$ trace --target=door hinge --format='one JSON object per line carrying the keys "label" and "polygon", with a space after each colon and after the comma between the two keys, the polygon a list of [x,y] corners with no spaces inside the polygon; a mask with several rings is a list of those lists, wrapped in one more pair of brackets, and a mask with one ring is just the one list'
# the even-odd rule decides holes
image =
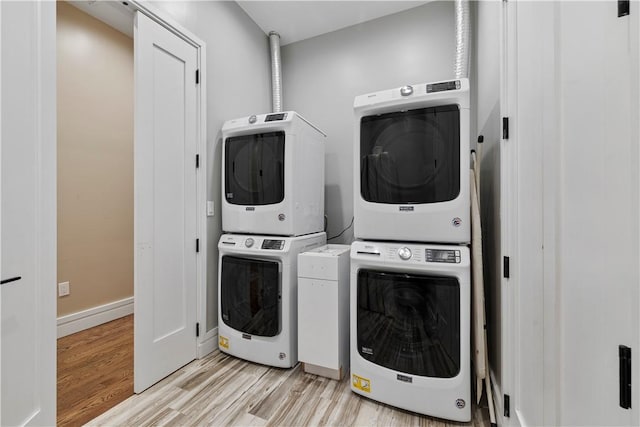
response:
{"label": "door hinge", "polygon": [[196,168],[199,168],[200,163],[199,160],[199,154],[196,154]]}
{"label": "door hinge", "polygon": [[628,0],[618,0],[617,4],[618,8],[618,15],[616,16],[621,17],[626,16],[630,14],[630,1]]}
{"label": "door hinge", "polygon": [[503,259],[503,277],[505,278],[509,278],[510,276],[510,259],[508,256],[504,256]]}
{"label": "door hinge", "polygon": [[627,409],[631,409],[631,391],[632,383],[631,385],[632,377],[631,367],[632,362],[631,355],[631,348],[623,345],[619,345],[619,382],[620,394],[619,401],[620,407]]}
{"label": "door hinge", "polygon": [[510,397],[508,394],[504,394],[504,417],[510,417]]}
{"label": "door hinge", "polygon": [[507,117],[503,117],[502,120],[502,139],[507,140],[509,139],[509,118]]}
{"label": "door hinge", "polygon": [[199,239],[196,239],[196,251],[198,254],[199,250]]}
{"label": "door hinge", "polygon": [[196,84],[199,84],[200,80],[199,69],[197,69],[196,72],[195,76]]}
{"label": "door hinge", "polygon": [[199,323],[200,322],[196,323],[196,337],[199,337],[200,333],[200,330]]}

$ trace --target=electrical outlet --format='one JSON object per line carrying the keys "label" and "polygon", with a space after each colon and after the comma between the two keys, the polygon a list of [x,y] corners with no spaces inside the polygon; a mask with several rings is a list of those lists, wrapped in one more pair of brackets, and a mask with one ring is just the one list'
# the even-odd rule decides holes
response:
{"label": "electrical outlet", "polygon": [[70,294],[70,283],[68,282],[63,282],[58,284],[58,296],[61,297],[66,296]]}

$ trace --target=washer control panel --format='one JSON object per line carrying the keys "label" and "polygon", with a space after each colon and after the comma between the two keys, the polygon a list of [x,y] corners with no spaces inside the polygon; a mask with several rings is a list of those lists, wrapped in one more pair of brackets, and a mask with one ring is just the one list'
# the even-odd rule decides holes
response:
{"label": "washer control panel", "polygon": [[408,260],[410,259],[412,255],[412,250],[407,247],[402,247],[397,250],[397,252],[398,256],[403,260]]}
{"label": "washer control panel", "polygon": [[285,244],[284,240],[277,240],[265,239],[262,243],[261,249],[274,250],[281,250],[284,248],[284,244]]}
{"label": "washer control panel", "polygon": [[470,255],[469,250],[466,246],[444,245],[428,245],[417,243],[369,242],[357,241],[352,244],[351,256],[359,259],[380,260],[377,262],[393,262],[405,264],[418,265],[427,263],[431,264],[450,265],[469,265],[470,261]]}
{"label": "washer control panel", "polygon": [[277,236],[242,235],[241,235],[227,234],[221,236],[218,246],[219,249],[228,248],[234,248],[245,251],[247,253],[255,253],[267,251],[280,251],[285,252],[289,251],[291,244],[289,239],[285,238],[277,238]]}
{"label": "washer control panel", "polygon": [[460,250],[440,249],[425,249],[425,260],[428,262],[451,263],[461,263],[461,254]]}

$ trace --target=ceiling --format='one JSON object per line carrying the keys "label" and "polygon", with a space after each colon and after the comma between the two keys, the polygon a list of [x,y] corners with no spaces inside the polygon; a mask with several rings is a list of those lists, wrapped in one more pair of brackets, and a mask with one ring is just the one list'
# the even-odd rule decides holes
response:
{"label": "ceiling", "polygon": [[133,16],[134,12],[132,8],[124,5],[119,1],[71,0],[69,3],[77,8],[109,25],[119,31],[133,38]]}
{"label": "ceiling", "polygon": [[248,1],[238,0],[238,4],[267,35],[271,31],[279,32],[281,39],[281,44],[284,45],[330,32],[425,4],[427,1],[309,1]]}
{"label": "ceiling", "polygon": [[[275,1],[267,0],[255,1],[247,1],[239,0],[238,4],[267,35],[271,31],[277,31],[281,37],[281,46],[306,39],[422,5],[429,1],[404,1],[400,0],[374,1],[332,1],[328,0],[312,1],[291,1],[287,0]],[[70,0],[69,3],[133,38],[133,9],[129,6],[123,6],[121,1]]]}

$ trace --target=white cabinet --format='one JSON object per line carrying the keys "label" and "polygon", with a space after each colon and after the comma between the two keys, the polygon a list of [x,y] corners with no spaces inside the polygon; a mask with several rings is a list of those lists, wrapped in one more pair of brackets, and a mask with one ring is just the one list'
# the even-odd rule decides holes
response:
{"label": "white cabinet", "polygon": [[349,257],[350,245],[327,245],[298,255],[298,357],[306,372],[339,380],[349,371]]}

